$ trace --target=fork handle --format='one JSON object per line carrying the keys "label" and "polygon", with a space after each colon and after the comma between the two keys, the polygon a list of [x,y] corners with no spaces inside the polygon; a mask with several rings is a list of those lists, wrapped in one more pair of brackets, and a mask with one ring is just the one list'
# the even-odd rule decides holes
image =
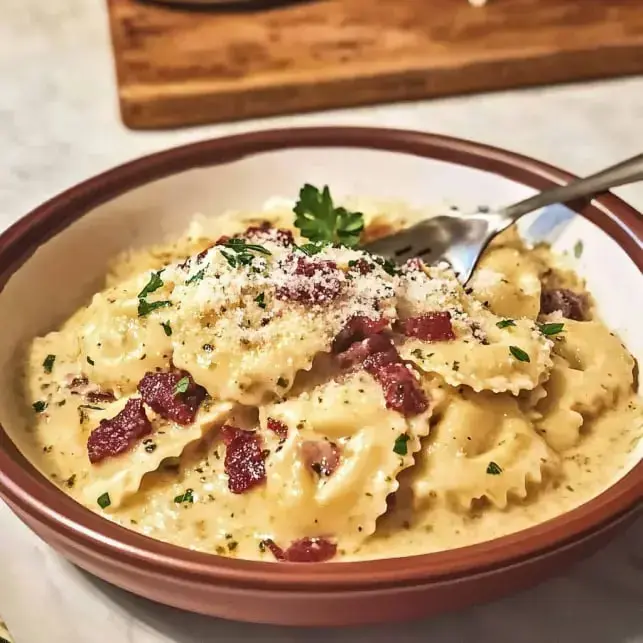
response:
{"label": "fork handle", "polygon": [[501,214],[513,222],[523,215],[549,205],[568,202],[579,198],[596,195],[611,188],[643,180],[643,154],[640,154],[585,178],[575,180],[566,185],[546,190],[515,204],[506,207],[501,210]]}

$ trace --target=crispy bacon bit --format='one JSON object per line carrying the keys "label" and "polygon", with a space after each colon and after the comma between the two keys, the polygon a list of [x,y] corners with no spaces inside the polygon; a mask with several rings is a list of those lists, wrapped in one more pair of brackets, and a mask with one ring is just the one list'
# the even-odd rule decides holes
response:
{"label": "crispy bacon bit", "polygon": [[372,356],[382,364],[385,360],[387,363],[399,361],[399,356],[394,346],[389,338],[382,334],[376,334],[353,344],[345,351],[337,355],[338,362],[342,368],[348,368],[365,364],[366,360]]}
{"label": "crispy bacon bit", "polygon": [[98,427],[91,432],[87,444],[89,459],[92,464],[98,463],[105,458],[115,456],[128,450],[136,441],[152,432],[152,426],[145,412],[142,400],[138,398],[129,399],[122,411],[112,418],[101,420]]}
{"label": "crispy bacon bit", "polygon": [[269,417],[267,420],[267,427],[278,436],[280,440],[286,439],[288,435],[288,428],[286,424],[278,420]]}
{"label": "crispy bacon bit", "polygon": [[428,406],[428,401],[423,391],[419,386],[417,381],[407,367],[401,363],[391,363],[380,367],[375,371],[371,373],[379,382],[383,390],[387,408],[397,411],[406,416],[416,415],[426,410]]}
{"label": "crispy bacon bit", "polygon": [[215,244],[210,244],[200,252],[196,255],[196,259],[197,263],[200,263],[206,256],[209,250],[216,246],[219,242],[218,240]]}
{"label": "crispy bacon bit", "polygon": [[[168,372],[148,372],[138,384],[138,389],[141,394],[143,401],[162,417],[182,425],[191,424],[194,420],[198,409],[206,394],[206,390],[195,383],[189,373],[180,369]],[[177,384],[187,378],[188,385],[177,391]]]}
{"label": "crispy bacon bit", "polygon": [[336,354],[340,353],[348,349],[351,344],[361,341],[382,331],[388,327],[389,321],[383,317],[374,320],[364,316],[353,316],[348,321],[345,326],[338,334],[333,342],[332,351]]}
{"label": "crispy bacon bit", "polygon": [[341,291],[343,273],[337,269],[336,263],[332,261],[313,259],[306,257],[290,257],[281,263],[276,275],[280,283],[275,291],[278,299],[295,301],[306,304],[317,305],[326,304],[336,299]]}
{"label": "crispy bacon bit", "polygon": [[261,438],[255,431],[246,431],[230,425],[224,425],[221,429],[222,438],[226,446],[226,453],[224,463],[225,472],[228,476],[228,487],[231,492],[237,494],[243,493],[262,483],[265,479],[265,459],[266,455],[262,450]]}
{"label": "crispy bacon bit", "polygon": [[280,547],[271,539],[266,539],[262,541],[279,562],[313,563],[329,561],[335,556],[337,549],[336,544],[324,538],[303,538],[293,542],[285,551]]}
{"label": "crispy bacon bit", "polygon": [[89,384],[88,378],[84,376],[74,377],[69,381],[68,386],[72,394],[84,394]]}
{"label": "crispy bacon bit", "polygon": [[312,470],[320,476],[330,476],[335,470],[339,464],[340,460],[340,452],[339,448],[335,443],[324,440],[315,441],[304,441],[301,447],[302,458],[307,467]]}
{"label": "crispy bacon bit", "polygon": [[368,274],[373,271],[374,265],[363,258],[359,258],[353,262],[349,262],[349,270],[353,271],[357,271],[359,274],[364,275]]}
{"label": "crispy bacon bit", "polygon": [[336,357],[343,368],[363,365],[364,369],[374,377],[382,387],[387,407],[408,416],[415,415],[424,411],[428,408],[428,401],[424,392],[411,372],[404,364],[396,348],[387,336],[378,334],[354,344],[347,350]]}
{"label": "crispy bacon bit", "polygon": [[116,399],[112,392],[99,389],[94,391],[89,391],[86,395],[86,399],[91,403],[112,402]]}
{"label": "crispy bacon bit", "polygon": [[574,292],[568,289],[562,289],[544,290],[541,294],[541,314],[549,314],[559,310],[565,318],[581,321],[586,320],[589,306],[588,297],[584,294]]}
{"label": "crispy bacon bit", "polygon": [[402,332],[407,336],[412,337],[431,342],[455,340],[455,334],[451,322],[451,317],[449,311],[443,311],[439,312],[432,312],[416,317],[409,318],[401,322]]}
{"label": "crispy bacon bit", "polygon": [[241,236],[249,241],[260,242],[270,241],[286,247],[294,245],[294,237],[290,230],[278,228],[273,228],[269,221],[265,221],[259,226],[249,226]]}

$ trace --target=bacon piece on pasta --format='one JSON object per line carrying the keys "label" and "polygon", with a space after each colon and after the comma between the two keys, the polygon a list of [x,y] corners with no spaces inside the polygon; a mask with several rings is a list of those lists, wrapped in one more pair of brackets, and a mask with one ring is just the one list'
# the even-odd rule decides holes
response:
{"label": "bacon piece on pasta", "polygon": [[254,431],[246,431],[230,425],[224,425],[221,429],[223,440],[226,446],[226,453],[224,463],[225,472],[228,476],[228,487],[231,492],[237,494],[245,493],[254,487],[264,482],[266,474],[265,465],[265,455],[262,451],[261,437]]}
{"label": "bacon piece on pasta", "polygon": [[146,415],[142,400],[138,397],[129,400],[123,409],[114,418],[101,420],[98,427],[91,432],[87,444],[89,459],[92,464],[96,464],[106,458],[115,456],[128,450],[141,438],[151,433],[153,428]]}
{"label": "bacon piece on pasta", "polygon": [[337,549],[336,544],[324,538],[304,538],[294,541],[285,551],[270,539],[263,540],[264,545],[268,548],[278,561],[283,562],[310,563],[325,562],[331,559],[335,556]]}
{"label": "bacon piece on pasta", "polygon": [[409,337],[414,337],[428,342],[447,341],[455,339],[455,334],[452,327],[450,314],[447,310],[446,311],[431,312],[415,317],[411,317],[401,322],[402,332]]}
{"label": "bacon piece on pasta", "polygon": [[162,417],[182,425],[187,425],[193,423],[198,409],[206,394],[206,389],[196,384],[188,372],[180,370],[176,370],[168,372],[148,372],[138,384],[138,389],[141,394],[143,401]]}

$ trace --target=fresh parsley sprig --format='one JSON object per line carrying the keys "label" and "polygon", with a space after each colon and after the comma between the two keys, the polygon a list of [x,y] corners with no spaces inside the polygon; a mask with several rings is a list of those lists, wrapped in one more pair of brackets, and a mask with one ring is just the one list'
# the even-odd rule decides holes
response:
{"label": "fresh parsley sprig", "polygon": [[328,186],[324,186],[321,191],[313,185],[305,184],[300,191],[298,200],[294,208],[295,218],[295,225],[301,232],[302,236],[313,242],[325,242],[352,247],[357,245],[364,227],[364,218],[361,212],[351,212],[342,207],[335,207]]}

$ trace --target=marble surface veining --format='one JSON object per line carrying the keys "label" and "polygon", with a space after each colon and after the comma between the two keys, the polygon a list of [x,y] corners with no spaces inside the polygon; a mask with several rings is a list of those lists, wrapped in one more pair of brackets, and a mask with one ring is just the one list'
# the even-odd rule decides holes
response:
{"label": "marble surface veining", "polygon": [[[582,175],[643,151],[643,77],[576,85],[338,111],[163,132],[130,132],[119,121],[104,2],[97,0],[0,0],[0,228],[6,227],[30,209],[61,190],[113,165],[155,150],[190,141],[253,129],[292,125],[339,124],[403,127],[474,139],[527,154]],[[564,643],[643,643],[643,519],[604,550],[563,576],[501,601],[428,621],[390,627],[371,627],[337,631],[292,629],[235,623],[197,616],[153,604],[98,581],[66,562],[28,530],[0,500],[0,611],[17,643],[191,643],[215,641],[333,641],[350,643],[395,641]],[[634,205],[643,210],[643,183],[615,190]]]}

